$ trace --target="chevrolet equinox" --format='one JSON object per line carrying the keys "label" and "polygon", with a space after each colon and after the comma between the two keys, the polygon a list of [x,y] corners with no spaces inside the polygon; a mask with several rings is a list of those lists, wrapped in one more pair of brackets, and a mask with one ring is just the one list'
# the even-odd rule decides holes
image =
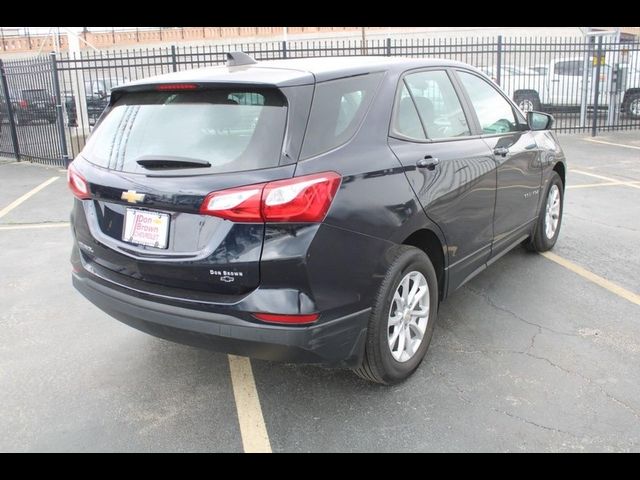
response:
{"label": "chevrolet equinox", "polygon": [[545,113],[528,112],[526,117],[506,95],[479,70],[455,61],[377,57],[316,58],[258,62],[241,52],[228,54],[227,65],[166,74],[116,87],[86,146],[68,168],[68,184],[75,197],[71,216],[74,241],[71,259],[73,284],[91,302],[120,321],[155,336],[200,347],[267,360],[310,363],[350,368],[365,379],[390,385],[408,377],[422,361],[430,343],[440,302],[514,247],[523,244],[532,251],[546,251],[555,245],[561,225],[566,167],[562,150],[550,128],[553,118]]}

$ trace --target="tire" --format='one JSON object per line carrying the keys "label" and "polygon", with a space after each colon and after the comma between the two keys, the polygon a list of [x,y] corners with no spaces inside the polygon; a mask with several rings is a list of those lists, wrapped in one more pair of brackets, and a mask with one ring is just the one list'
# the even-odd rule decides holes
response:
{"label": "tire", "polygon": [[630,118],[636,119],[640,119],[640,93],[634,93],[629,95],[625,102],[625,106],[624,111],[628,114]]}
{"label": "tire", "polygon": [[539,111],[541,107],[541,102],[540,102],[538,94],[534,92],[524,92],[520,93],[516,93],[514,96],[514,101],[518,106],[522,112],[526,113],[529,111]]}
{"label": "tire", "polygon": [[[536,223],[534,231],[529,241],[524,244],[529,251],[542,252],[552,249],[556,242],[559,234],[562,221],[564,194],[562,181],[557,172],[553,171],[548,185],[545,192]],[[557,222],[552,235],[548,236],[549,231],[546,227],[547,212],[550,196],[555,189],[558,196]]]}
{"label": "tire", "polygon": [[[428,256],[420,249],[409,246],[401,246],[396,253],[377,293],[369,321],[363,363],[353,371],[362,378],[377,383],[391,385],[406,379],[415,371],[422,361],[428,349],[437,317],[438,303],[438,285],[436,273]],[[402,326],[403,320],[396,326],[389,325],[391,313],[394,312],[394,317],[405,318],[413,320],[414,316],[402,317],[398,304],[393,297],[400,288],[401,281],[412,274],[415,282],[406,284],[411,287],[418,285],[418,291],[424,288],[424,279],[428,288],[421,297],[417,306],[423,311],[428,298],[428,313],[410,327]],[[389,344],[389,336],[396,332],[404,332],[407,328],[414,347],[417,336],[418,321],[424,332],[422,338],[413,355],[399,360],[393,357],[400,351],[400,334],[394,344],[396,352],[392,354],[392,348]]]}

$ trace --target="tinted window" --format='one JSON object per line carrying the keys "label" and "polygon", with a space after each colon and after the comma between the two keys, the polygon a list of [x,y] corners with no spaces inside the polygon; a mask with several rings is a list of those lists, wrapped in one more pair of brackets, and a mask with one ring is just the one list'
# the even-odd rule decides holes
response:
{"label": "tinted window", "polygon": [[557,75],[574,76],[583,76],[583,61],[579,60],[573,60],[571,61],[561,61],[556,63],[555,68],[555,72]]}
{"label": "tinted window", "polygon": [[412,95],[421,119],[426,130],[427,137],[433,139],[465,136],[471,134],[460,102],[446,71],[429,71],[407,75],[404,80]]}
{"label": "tinted window", "polygon": [[361,122],[376,91],[382,77],[382,73],[376,73],[323,82],[316,85],[308,124],[302,150],[302,158],[308,158],[326,152],[343,144],[354,135]]}
{"label": "tinted window", "polygon": [[460,71],[458,71],[458,75],[470,98],[472,104],[475,110],[482,129],[484,133],[501,133],[518,130],[517,124],[511,104],[491,85],[486,81],[475,75]]}
{"label": "tinted window", "polygon": [[155,156],[189,160],[201,160],[211,163],[210,168],[199,168],[195,173],[227,172],[272,167],[279,164],[285,130],[287,110],[283,94],[276,89],[265,89],[258,91],[237,91],[230,88],[189,92],[143,92],[126,94],[114,104],[92,134],[82,154],[90,161],[108,168],[132,172],[147,172],[136,162],[142,158],[151,159]]}

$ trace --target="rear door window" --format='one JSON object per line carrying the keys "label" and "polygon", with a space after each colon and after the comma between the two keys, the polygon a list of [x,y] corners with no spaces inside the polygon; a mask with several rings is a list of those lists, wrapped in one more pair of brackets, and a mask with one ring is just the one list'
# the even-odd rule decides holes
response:
{"label": "rear door window", "polygon": [[347,142],[356,132],[363,118],[380,83],[383,73],[372,73],[318,83],[315,89],[309,120],[302,149],[302,158],[312,157],[333,149]]}
{"label": "rear door window", "polygon": [[446,72],[441,70],[414,73],[405,76],[404,81],[410,91],[429,139],[435,139],[468,136],[470,131],[462,105]]}
{"label": "rear door window", "polygon": [[180,161],[204,164],[209,166],[189,170],[189,173],[217,173],[250,170],[277,166],[280,161],[286,125],[287,112],[286,99],[278,89],[251,90],[218,88],[195,91],[167,92],[134,92],[126,93],[114,103],[91,136],[83,152],[88,161],[107,168],[127,172],[148,173],[148,166],[144,167],[137,162],[169,159],[174,163]]}

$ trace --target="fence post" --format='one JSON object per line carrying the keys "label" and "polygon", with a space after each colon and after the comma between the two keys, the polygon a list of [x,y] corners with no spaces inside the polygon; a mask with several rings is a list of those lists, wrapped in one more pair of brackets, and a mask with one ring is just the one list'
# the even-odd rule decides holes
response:
{"label": "fence post", "polygon": [[174,72],[178,72],[178,59],[176,55],[176,47],[175,45],[171,45],[171,64]]}
{"label": "fence post", "polygon": [[391,56],[391,39],[392,38],[388,37],[386,39],[386,56]]}
{"label": "fence post", "polygon": [[589,62],[593,53],[594,37],[587,37],[586,41],[587,43],[584,50],[583,70],[581,92],[580,121],[580,128],[586,128],[587,118],[588,102],[589,76],[591,69],[589,66]]}
{"label": "fence post", "polygon": [[597,133],[598,106],[600,83],[601,60],[602,52],[602,36],[599,36],[598,41],[596,70],[595,73],[596,78],[595,79],[594,97],[593,106],[593,115],[591,136],[595,137]]}
{"label": "fence post", "polygon": [[175,45],[171,45],[171,49],[172,63],[173,72],[176,72],[177,70],[177,62],[176,51],[176,47]]}
{"label": "fence post", "polygon": [[282,49],[282,58],[285,59],[287,58],[287,43],[286,41],[282,41],[281,43]]}
{"label": "fence post", "polygon": [[58,132],[62,153],[65,168],[67,168],[69,164],[69,157],[66,139],[66,134],[64,126],[64,118],[61,92],[58,74],[57,58],[55,52],[51,52],[50,54],[52,70],[53,84],[56,102],[56,114],[57,118]]}
{"label": "fence post", "polygon": [[502,35],[498,35],[497,42],[497,48],[496,71],[496,81],[497,85],[501,86],[501,76],[502,54],[503,46],[502,39],[503,41]]}
{"label": "fence post", "polygon": [[4,65],[2,59],[0,59],[0,80],[2,85],[2,89],[4,93],[11,136],[15,156],[17,161],[20,161],[20,154],[16,128],[13,112],[13,106],[11,102]]}

